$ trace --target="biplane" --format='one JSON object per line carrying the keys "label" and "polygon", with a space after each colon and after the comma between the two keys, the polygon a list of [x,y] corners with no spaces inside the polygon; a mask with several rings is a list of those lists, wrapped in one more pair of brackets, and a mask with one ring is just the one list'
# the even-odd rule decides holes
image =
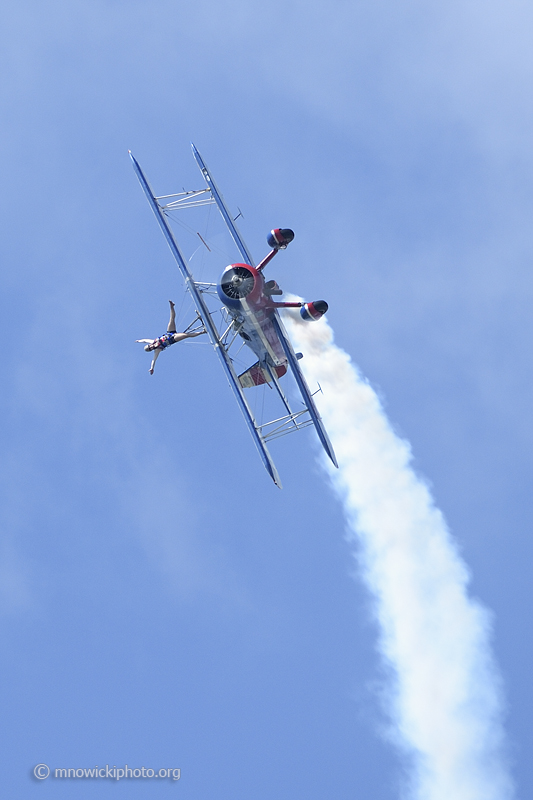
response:
{"label": "biplane", "polygon": [[[281,488],[279,476],[267,446],[269,441],[311,425],[315,428],[320,441],[333,464],[337,466],[335,454],[310,390],[298,363],[302,355],[295,353],[279,314],[279,308],[299,308],[301,317],[309,323],[322,317],[328,307],[326,301],[302,302],[284,302],[273,299],[283,294],[275,280],[266,280],[262,272],[278,252],[285,249],[295,236],[288,228],[273,229],[267,239],[271,250],[260,263],[256,264],[211,174],[193,143],[192,150],[207,187],[197,191],[186,191],[158,197],[153,192],[140,166],[130,151],[130,156],[137,176],[181,272],[197,313],[218,356],[266,469],[277,486]],[[170,212],[215,202],[243,261],[226,266],[217,284],[196,281],[169,225]],[[266,421],[257,419],[244,391],[264,385],[274,389],[280,402],[280,416]],[[303,406],[293,409],[279,381],[287,371],[291,372],[301,395]],[[254,352],[255,362],[239,375],[233,354],[236,345],[246,345]],[[217,324],[207,302],[208,297],[217,297],[222,305],[222,321]]]}

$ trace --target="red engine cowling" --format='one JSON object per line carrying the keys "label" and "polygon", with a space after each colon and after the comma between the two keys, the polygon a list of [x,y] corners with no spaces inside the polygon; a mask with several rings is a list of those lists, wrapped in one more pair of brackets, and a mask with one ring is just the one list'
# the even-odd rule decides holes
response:
{"label": "red engine cowling", "polygon": [[306,303],[300,308],[300,316],[306,321],[315,321],[321,318],[328,310],[328,304],[322,300]]}
{"label": "red engine cowling", "polygon": [[241,307],[241,302],[245,297],[247,302],[253,304],[258,300],[262,293],[264,285],[264,278],[255,267],[246,264],[238,263],[227,266],[224,271],[217,286],[217,293],[219,298],[224,305],[236,308]]}

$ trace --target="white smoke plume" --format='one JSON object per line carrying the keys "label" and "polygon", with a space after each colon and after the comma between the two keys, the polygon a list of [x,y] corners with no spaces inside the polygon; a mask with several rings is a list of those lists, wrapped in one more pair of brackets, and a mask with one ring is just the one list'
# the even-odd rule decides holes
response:
{"label": "white smoke plume", "polygon": [[304,323],[291,314],[284,317],[292,340],[305,356],[300,363],[311,386],[321,385],[323,393],[315,396],[338,459],[340,470],[328,469],[334,487],[342,501],[348,525],[348,540],[352,542],[361,573],[373,597],[379,632],[379,652],[391,677],[386,692],[386,708],[392,736],[410,764],[406,795],[417,800],[507,800],[514,795],[506,764],[499,676],[490,649],[490,616],[468,593],[469,575],[440,511],[436,508],[426,484],[412,471],[410,445],[395,434],[374,391],[352,363],[348,355],[334,344],[332,330],[325,321]]}

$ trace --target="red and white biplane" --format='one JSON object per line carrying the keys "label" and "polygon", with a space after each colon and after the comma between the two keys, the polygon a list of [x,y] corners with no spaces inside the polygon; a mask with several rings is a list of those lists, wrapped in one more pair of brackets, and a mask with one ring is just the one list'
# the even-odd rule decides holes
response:
{"label": "red and white biplane", "polygon": [[[206,182],[206,189],[156,197],[139,165],[130,152],[135,171],[178,265],[197,312],[217,353],[265,466],[276,485],[281,488],[279,476],[267,447],[268,441],[313,424],[329,459],[337,466],[335,454],[309,388],[298,363],[301,354],[295,354],[277,309],[298,307],[303,320],[311,322],[320,318],[327,310],[327,303],[321,300],[307,303],[278,301],[273,298],[282,294],[275,280],[266,280],[263,273],[265,267],[280,250],[285,249],[295,236],[290,229],[273,229],[268,237],[271,252],[256,265],[212,177],[196,147],[192,145],[193,154]],[[187,262],[177,243],[169,223],[170,211],[215,202],[243,261],[226,266],[217,284],[195,281]],[[257,419],[245,394],[245,390],[265,385],[275,389],[283,410],[280,416],[265,422]],[[287,371],[292,372],[303,401],[303,408],[293,410],[279,380]],[[239,344],[248,346],[255,355],[255,362],[240,374],[236,371],[233,350]],[[208,296],[216,296],[222,305],[220,324],[216,323],[213,311],[208,308]]]}

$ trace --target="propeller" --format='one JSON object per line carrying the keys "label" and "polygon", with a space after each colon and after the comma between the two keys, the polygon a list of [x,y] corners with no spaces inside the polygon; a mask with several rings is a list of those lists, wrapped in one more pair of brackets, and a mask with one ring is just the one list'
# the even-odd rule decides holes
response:
{"label": "propeller", "polygon": [[246,268],[241,266],[237,266],[229,270],[224,274],[221,286],[222,290],[226,296],[235,299],[240,299],[246,297],[253,290],[255,283],[254,275]]}

